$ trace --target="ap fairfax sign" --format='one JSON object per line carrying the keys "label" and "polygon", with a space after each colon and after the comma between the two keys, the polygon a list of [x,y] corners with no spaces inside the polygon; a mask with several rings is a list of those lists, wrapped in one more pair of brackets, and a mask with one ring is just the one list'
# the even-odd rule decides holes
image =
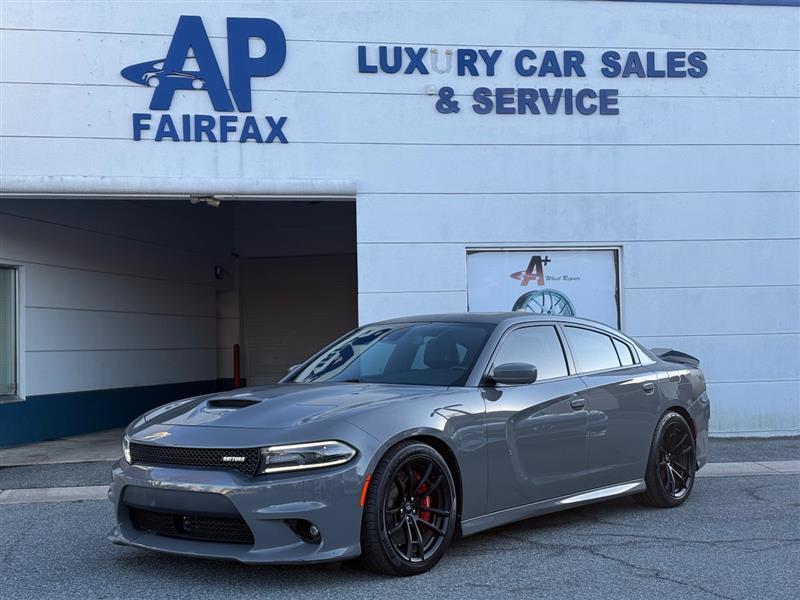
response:
{"label": "ap fairfax sign", "polygon": [[[150,111],[170,111],[177,90],[186,90],[207,95],[215,111],[225,113],[252,113],[252,82],[254,78],[269,77],[279,72],[285,62],[286,52],[286,39],[282,28],[274,21],[264,18],[227,18],[227,51],[229,82],[226,82],[200,16],[181,16],[178,23],[165,57],[128,66],[121,71],[121,75],[131,82],[152,88],[153,92],[149,107]],[[154,129],[154,140],[222,142],[229,141],[267,143],[289,143],[283,130],[288,117],[224,114],[169,114],[133,113],[132,118],[132,138],[141,141],[144,132]],[[250,39],[262,40],[267,50],[260,56],[250,56]],[[195,70],[186,70],[186,63],[191,60],[197,65]]]}

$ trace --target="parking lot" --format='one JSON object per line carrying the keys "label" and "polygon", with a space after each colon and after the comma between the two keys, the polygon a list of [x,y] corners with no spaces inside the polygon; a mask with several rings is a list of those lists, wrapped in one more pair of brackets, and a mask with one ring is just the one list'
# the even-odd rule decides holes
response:
{"label": "parking lot", "polygon": [[[109,544],[104,537],[112,525],[112,510],[108,501],[0,504],[0,573],[4,598],[164,598],[372,598],[394,597],[481,598],[485,597],[568,598],[693,598],[772,599],[795,598],[800,567],[800,475],[785,475],[701,477],[688,504],[676,510],[645,509],[626,498],[525,521],[458,541],[436,569],[420,577],[399,579],[375,576],[354,564],[296,567],[262,567],[167,556]],[[48,465],[0,469],[0,487],[41,487],[45,485],[93,485],[107,477],[106,462],[77,465]],[[796,457],[798,441],[780,441],[756,444],[715,442],[716,460],[727,462],[759,459],[788,460]]]}

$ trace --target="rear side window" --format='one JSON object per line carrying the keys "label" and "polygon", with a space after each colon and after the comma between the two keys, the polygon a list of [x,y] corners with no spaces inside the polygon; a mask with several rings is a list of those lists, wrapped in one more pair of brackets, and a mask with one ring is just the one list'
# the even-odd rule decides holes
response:
{"label": "rear side window", "polygon": [[534,327],[526,327],[514,330],[505,338],[492,364],[497,365],[508,363],[528,363],[534,365],[537,369],[537,381],[566,376],[568,372],[564,352],[554,326],[536,326]]}
{"label": "rear side window", "polygon": [[567,339],[571,349],[579,372],[589,372],[620,367],[621,363],[611,337],[601,333],[586,329],[566,326],[565,330]]}
{"label": "rear side window", "polygon": [[616,339],[612,339],[615,348],[622,366],[630,366],[634,364],[634,359],[630,348],[627,344]]}

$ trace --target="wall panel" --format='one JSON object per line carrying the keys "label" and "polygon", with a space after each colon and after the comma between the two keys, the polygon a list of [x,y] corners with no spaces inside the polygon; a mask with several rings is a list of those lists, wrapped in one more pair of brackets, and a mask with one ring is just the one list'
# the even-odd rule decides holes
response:
{"label": "wall panel", "polygon": [[83,392],[89,390],[145,386],[171,383],[203,381],[216,378],[216,348],[206,349],[94,351],[76,352],[28,352],[26,375],[28,383],[28,394],[32,396],[70,392]]}
{"label": "wall panel", "polygon": [[488,193],[513,194],[523,192],[553,193],[744,192],[797,191],[800,187],[800,174],[796,168],[800,158],[799,146],[718,146],[711,150],[706,146],[628,147],[527,147],[524,152],[514,146],[454,147],[444,150],[438,146],[274,144],[155,143],[134,143],[129,140],[14,138],[0,138],[0,150],[4,157],[4,173],[23,175],[41,174],[41,165],[25,158],[36,155],[41,163],[52,165],[55,173],[100,176],[130,176],[132,167],[155,176],[178,177],[201,173],[208,177],[258,176],[268,178],[288,178],[355,179],[362,193]]}
{"label": "wall panel", "polygon": [[111,311],[129,313],[203,316],[213,318],[215,311],[215,297],[213,288],[184,283],[149,279],[137,276],[124,275],[36,264],[26,264],[25,269],[27,274],[26,293],[27,306],[94,311]]}
{"label": "wall panel", "polygon": [[526,194],[493,195],[490,190],[454,191],[448,194],[358,194],[359,243],[405,243],[456,242],[466,245],[524,245],[534,243],[604,242],[698,240],[762,240],[792,238],[794,244],[800,236],[800,191],[776,193],[763,191],[706,193],[692,192],[662,193],[644,190],[631,194],[597,193],[580,194],[537,192]]}
{"label": "wall panel", "polygon": [[[287,116],[286,134],[293,143],[404,144],[465,145],[511,144],[518,147],[561,144],[584,145],[642,144],[693,145],[796,144],[800,135],[797,124],[779,117],[791,111],[800,111],[800,90],[792,97],[757,97],[747,98],[708,96],[655,97],[648,95],[619,98],[620,116],[570,116],[562,114],[478,115],[471,108],[474,102],[468,94],[459,98],[463,109],[457,116],[442,116],[433,109],[438,96],[426,94],[348,93],[308,93],[301,91],[253,91],[253,105],[269,109],[267,114]],[[0,94],[17,98],[17,102],[0,104],[3,135],[72,138],[98,138],[131,139],[133,113],[147,112],[152,91],[144,87],[15,83],[0,84]],[[174,103],[181,106],[181,113],[209,114],[214,112],[205,93],[185,92],[176,94]],[[160,113],[155,113],[142,137],[150,141],[155,137]],[[52,110],[54,103],[74,106],[74,117],[66,120],[60,112]],[[555,87],[569,85],[565,83],[521,82],[521,87]],[[358,126],[349,118],[325,118],[331,114],[358,114]],[[760,127],[742,128],[740,123],[757,117]],[[172,111],[172,117],[181,128],[180,115]],[[483,84],[471,81],[465,92]],[[544,114],[542,101],[535,106]],[[800,70],[800,63],[786,68]],[[166,138],[161,144],[175,143]]]}
{"label": "wall panel", "polygon": [[[485,7],[479,4],[463,4],[447,1],[428,8],[423,19],[417,12],[406,10],[407,4],[399,0],[371,5],[360,2],[339,2],[334,5],[324,0],[299,3],[273,3],[268,8],[251,2],[234,1],[206,6],[203,14],[220,16],[206,25],[210,37],[225,36],[224,15],[267,17],[293,25],[287,35],[290,40],[323,39],[336,43],[351,43],[355,40],[376,43],[410,43],[425,45],[435,42],[452,46],[467,44],[480,47],[507,44],[525,46],[534,40],[547,45],[606,45],[611,39],[618,47],[634,47],[644,42],[656,48],[680,48],[701,43],[705,48],[738,48],[750,51],[798,48],[795,25],[799,17],[790,7],[687,4],[594,2],[590,4],[556,0],[530,2],[523,13],[518,12],[519,3],[509,0],[495,1],[491,27],[486,26]],[[198,3],[190,1],[164,3],[156,1],[99,6],[89,0],[64,4],[57,2],[7,2],[4,13],[4,27],[14,28],[119,32],[171,36],[178,14],[198,14]],[[475,23],[483,26],[465,29],[465,23]]]}

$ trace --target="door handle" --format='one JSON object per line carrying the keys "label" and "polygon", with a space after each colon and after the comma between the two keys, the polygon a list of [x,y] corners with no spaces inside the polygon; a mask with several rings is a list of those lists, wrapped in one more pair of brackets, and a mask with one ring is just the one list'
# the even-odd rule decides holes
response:
{"label": "door handle", "polygon": [[570,406],[575,410],[579,410],[583,409],[586,405],[586,403],[585,399],[581,398],[576,398],[572,400],[571,399]]}
{"label": "door handle", "polygon": [[647,395],[654,393],[655,389],[655,384],[651,382],[647,382],[642,385],[642,388]]}

